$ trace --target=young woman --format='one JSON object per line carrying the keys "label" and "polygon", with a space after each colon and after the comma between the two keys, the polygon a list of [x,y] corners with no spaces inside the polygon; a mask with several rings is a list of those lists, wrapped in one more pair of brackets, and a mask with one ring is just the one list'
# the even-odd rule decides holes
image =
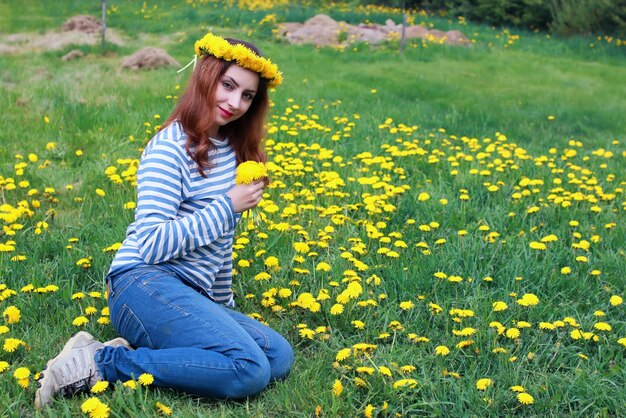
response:
{"label": "young woman", "polygon": [[265,161],[261,144],[268,107],[268,89],[281,83],[281,74],[272,62],[262,57],[256,46],[243,41],[219,37],[209,33],[195,44],[195,68],[188,86],[173,112],[144,150],[137,175],[138,197],[134,222],[127,228],[127,235],[113,262],[107,277],[111,322],[122,337],[102,344],[86,332],[79,332],[66,343],[60,354],[48,362],[39,381],[35,399],[36,407],[43,408],[57,394],[70,395],[89,388],[99,380],[127,381],[147,372],[153,376],[155,386],[168,387],[205,397],[235,399],[255,395],[273,381],[287,376],[293,361],[293,352],[289,343],[272,329],[235,310],[232,289],[232,247],[235,227],[242,212],[258,205],[263,191],[264,181],[235,186],[236,165],[247,160]]}

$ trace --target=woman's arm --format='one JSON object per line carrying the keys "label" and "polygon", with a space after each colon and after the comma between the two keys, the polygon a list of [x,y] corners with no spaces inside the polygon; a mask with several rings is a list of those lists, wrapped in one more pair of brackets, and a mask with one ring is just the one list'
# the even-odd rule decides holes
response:
{"label": "woman's arm", "polygon": [[155,264],[183,256],[201,247],[213,242],[235,226],[235,211],[230,197],[224,194],[213,200],[203,208],[183,217],[177,216],[183,197],[183,183],[185,179],[184,173],[188,164],[185,151],[174,142],[160,141],[151,148],[149,153],[144,156],[138,171],[138,201],[135,219],[138,246],[140,255],[147,264]]}

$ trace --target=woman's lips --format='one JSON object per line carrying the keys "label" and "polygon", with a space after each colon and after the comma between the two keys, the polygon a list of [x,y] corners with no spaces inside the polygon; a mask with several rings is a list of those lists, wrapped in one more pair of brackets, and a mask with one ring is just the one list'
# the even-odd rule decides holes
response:
{"label": "woman's lips", "polygon": [[221,113],[222,117],[227,118],[229,118],[233,116],[233,113],[230,112],[220,107],[219,108],[219,109]]}

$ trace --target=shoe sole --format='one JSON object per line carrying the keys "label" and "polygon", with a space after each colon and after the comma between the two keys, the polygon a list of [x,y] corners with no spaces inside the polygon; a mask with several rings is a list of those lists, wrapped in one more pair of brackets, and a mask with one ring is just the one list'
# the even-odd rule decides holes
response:
{"label": "shoe sole", "polygon": [[[47,362],[43,370],[49,370],[50,366],[55,362],[61,357],[71,351],[74,345],[79,338],[88,338],[93,340],[93,336],[87,332],[83,331],[80,331],[68,340],[59,354],[52,359]],[[38,388],[35,394],[35,407],[38,409],[42,409],[45,405],[41,405],[41,399],[40,388],[44,387],[48,380],[49,379],[54,379],[54,375],[51,371],[48,373],[43,373],[42,371],[43,376],[38,380]]]}
{"label": "shoe sole", "polygon": [[132,348],[130,344],[127,340],[122,337],[118,337],[111,340],[107,341],[103,343],[105,346],[116,347],[122,347],[127,348],[132,350]]}

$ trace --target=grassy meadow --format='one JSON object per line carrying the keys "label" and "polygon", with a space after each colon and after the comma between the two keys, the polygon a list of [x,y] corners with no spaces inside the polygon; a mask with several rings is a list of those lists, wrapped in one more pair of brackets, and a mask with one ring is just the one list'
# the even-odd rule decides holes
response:
{"label": "grassy meadow", "polygon": [[[118,45],[70,45],[57,49],[23,47],[19,52],[0,54],[0,313],[0,416],[223,417],[601,416],[622,416],[626,410],[625,214],[626,208],[626,42],[606,37],[555,39],[545,34],[481,26],[456,19],[413,12],[410,20],[440,29],[460,29],[473,41],[471,47],[454,47],[414,40],[399,54],[397,40],[376,47],[360,44],[339,48],[289,45],[272,37],[273,22],[302,21],[321,11],[348,23],[401,21],[399,10],[322,4],[294,7],[283,1],[108,1],[107,25],[124,41]],[[134,212],[136,167],[142,148],[169,114],[190,73],[171,68],[146,71],[122,70],[121,59],[148,45],[164,49],[184,66],[193,55],[193,42],[210,29],[219,34],[253,40],[283,71],[285,82],[271,94],[273,104],[266,142],[272,182],[258,208],[238,225],[234,285],[238,309],[271,325],[292,341],[297,358],[291,375],[252,399],[228,402],[197,398],[149,386],[120,381],[99,392],[56,401],[42,412],[33,409],[37,374],[72,334],[82,329],[103,340],[115,337],[106,308],[104,276]],[[100,18],[99,0],[0,2],[0,47],[11,33],[36,37],[58,32],[68,17],[85,13]],[[70,62],[59,59],[74,48],[86,55]],[[94,396],[100,401],[96,410],[83,405]]]}

